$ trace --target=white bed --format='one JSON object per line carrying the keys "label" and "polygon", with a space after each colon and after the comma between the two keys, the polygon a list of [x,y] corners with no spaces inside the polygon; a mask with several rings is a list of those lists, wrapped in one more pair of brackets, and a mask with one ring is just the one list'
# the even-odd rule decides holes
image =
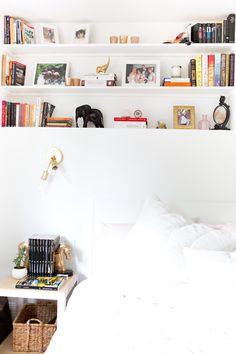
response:
{"label": "white bed", "polygon": [[104,224],[97,229],[93,256],[93,274],[75,288],[67,307],[63,324],[54,335],[46,352],[48,354],[72,353],[127,354],[236,354],[235,322],[236,314],[235,296],[236,280],[236,229],[234,225],[214,226],[196,224],[180,215],[172,213],[157,197],[152,196],[145,203],[139,216],[134,224]]}

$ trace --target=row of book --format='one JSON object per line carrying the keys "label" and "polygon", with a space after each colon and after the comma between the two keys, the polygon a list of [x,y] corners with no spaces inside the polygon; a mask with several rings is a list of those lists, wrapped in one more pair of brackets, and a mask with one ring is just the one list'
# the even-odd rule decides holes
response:
{"label": "row of book", "polygon": [[6,15],[5,17],[4,15],[4,44],[31,44],[35,43],[35,31],[34,27],[26,22],[25,20],[18,18]]}
{"label": "row of book", "polygon": [[7,55],[8,54],[3,54],[2,57],[2,76],[1,81],[3,86],[7,85],[24,86],[25,82],[26,69],[26,65],[18,61],[14,60]]}
{"label": "row of book", "polygon": [[21,103],[2,100],[2,109],[1,126],[4,127],[47,127],[47,120],[52,116],[55,106],[48,102],[44,102],[41,98],[37,98],[36,103],[31,104],[25,103]]}
{"label": "row of book", "polygon": [[199,54],[195,56],[195,58],[191,59],[189,63],[189,76],[192,86],[234,86],[235,58],[235,53],[228,54],[222,53],[218,53],[216,54]]}
{"label": "row of book", "polygon": [[42,235],[38,234],[33,236],[28,240],[29,250],[29,265],[28,274],[31,276],[52,276],[54,272],[55,252],[58,247],[60,243],[60,236],[58,235],[52,236],[54,235]]}
{"label": "row of book", "polygon": [[115,128],[147,128],[148,119],[144,117],[137,118],[135,117],[128,117],[124,116],[126,117],[114,117],[113,126]]}
{"label": "row of book", "polygon": [[195,43],[235,43],[235,14],[229,14],[227,18],[223,20],[212,23],[197,23],[191,26],[191,41]]}

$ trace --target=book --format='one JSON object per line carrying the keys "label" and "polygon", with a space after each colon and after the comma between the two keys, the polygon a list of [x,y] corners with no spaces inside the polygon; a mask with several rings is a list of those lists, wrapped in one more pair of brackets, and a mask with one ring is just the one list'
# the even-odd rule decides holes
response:
{"label": "book", "polygon": [[197,87],[202,86],[202,54],[197,54],[195,58],[196,62],[196,85]]}
{"label": "book", "polygon": [[26,65],[25,65],[21,63],[16,61],[12,61],[12,74],[11,85],[22,86],[24,86],[25,78],[26,69]]}
{"label": "book", "polygon": [[229,14],[227,18],[228,25],[227,28],[228,29],[227,36],[228,36],[227,38],[229,43],[235,43],[235,14]]}
{"label": "book", "polygon": [[218,87],[219,86],[220,86],[221,67],[221,55],[220,53],[216,53],[215,56],[214,74],[214,86]]}
{"label": "book", "polygon": [[190,80],[192,86],[196,86],[196,59],[190,59],[190,61],[188,65],[188,72]]}
{"label": "book", "polygon": [[29,25],[26,23],[22,21],[22,44],[34,44],[35,42],[35,30],[33,26]]}
{"label": "book", "polygon": [[206,54],[202,54],[202,86],[208,86],[208,55]]}
{"label": "book", "polygon": [[19,289],[28,289],[49,290],[53,290],[55,291],[59,289],[63,282],[66,278],[62,276],[39,276],[35,277],[27,276],[26,277],[20,280],[16,283],[15,287]]}
{"label": "book", "polygon": [[208,85],[206,85],[210,87],[214,86],[214,74],[215,58],[214,54],[209,54],[208,57]]}
{"label": "book", "polygon": [[28,241],[29,245],[29,275],[34,276],[52,276],[54,271],[54,253],[58,247],[60,242],[60,236],[58,235],[36,234],[30,237]]}
{"label": "book", "polygon": [[147,118],[143,117],[138,118],[134,117],[130,117],[128,116],[126,117],[114,117],[114,122],[124,122],[122,121],[129,122],[146,122],[147,124]]}
{"label": "book", "polygon": [[235,73],[234,75],[235,67],[235,53],[231,53],[229,56],[229,86],[234,86],[234,79]]}
{"label": "book", "polygon": [[223,53],[221,55],[221,71],[220,86],[226,86],[226,55],[227,54]]}

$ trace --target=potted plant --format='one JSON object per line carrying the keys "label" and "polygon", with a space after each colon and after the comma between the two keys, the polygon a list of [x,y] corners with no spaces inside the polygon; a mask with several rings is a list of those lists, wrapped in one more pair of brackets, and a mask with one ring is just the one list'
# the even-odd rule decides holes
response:
{"label": "potted plant", "polygon": [[20,279],[27,275],[27,269],[24,264],[26,255],[26,249],[27,248],[24,247],[20,248],[17,255],[16,256],[13,260],[14,264],[15,262],[15,266],[12,270],[12,276],[16,279]]}

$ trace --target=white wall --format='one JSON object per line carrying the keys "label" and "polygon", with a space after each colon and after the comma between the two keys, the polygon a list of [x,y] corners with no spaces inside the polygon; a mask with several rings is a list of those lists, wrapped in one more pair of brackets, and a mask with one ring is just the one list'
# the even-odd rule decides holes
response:
{"label": "white wall", "polygon": [[[120,200],[120,206],[126,200],[141,200],[150,192],[155,192],[166,201],[196,201],[209,201],[234,202],[236,198],[236,130],[226,132],[222,131],[144,130],[110,130],[113,115],[140,108],[150,119],[153,128],[158,120],[165,120],[171,128],[173,119],[172,105],[195,105],[197,122],[205,112],[210,118],[214,107],[218,104],[219,95],[191,95],[127,96],[107,96],[93,95],[89,97],[74,95],[43,97],[56,105],[56,115],[74,115],[75,106],[88,102],[94,107],[102,109],[107,129],[66,129],[6,128],[0,129],[0,242],[1,247],[0,268],[0,278],[11,271],[13,258],[17,250],[18,243],[29,238],[34,233],[59,233],[71,243],[74,251],[74,263],[83,276],[88,272],[90,242],[93,223],[95,201],[99,199]],[[70,0],[58,6],[58,0],[47,1],[47,14],[44,6],[39,6],[35,12],[31,0],[20,1],[2,2],[0,13],[18,16],[24,16],[31,22],[43,21],[56,22],[60,21],[91,22],[91,40],[96,43],[108,43],[109,34],[140,34],[142,43],[156,43],[173,37],[183,30],[189,19],[200,20],[221,18],[235,11],[235,2],[231,0],[224,4],[215,6],[202,0],[190,6],[186,0],[177,1],[169,0],[162,3],[161,9],[158,2],[154,0],[146,1],[144,14],[135,1],[102,1],[97,3],[89,1],[82,1],[78,10],[78,1]],[[94,55],[85,59],[83,55],[73,55],[63,53],[63,59],[71,62],[71,75],[76,76],[87,71],[93,71],[97,66],[106,62],[108,56]],[[59,170],[50,175],[47,182],[41,181],[40,177],[47,164],[45,154],[50,146],[56,146],[64,152],[64,161]],[[28,64],[26,82],[31,85],[34,67],[39,58],[22,55],[19,59]],[[110,70],[118,71],[121,76],[120,62],[124,59],[122,55],[112,57]],[[182,55],[173,57],[174,64],[185,64],[183,70],[186,75],[189,56]],[[161,60],[165,75],[169,75],[168,71],[173,64],[171,55],[168,60],[163,56]],[[67,42],[70,37],[69,31],[58,24],[62,42]],[[235,96],[229,94],[227,101],[235,112]],[[34,98],[21,96],[12,99],[28,102]],[[160,22],[173,20],[173,24],[164,25]],[[60,56],[56,55],[49,60],[60,60]],[[48,60],[49,56],[43,56],[39,59]],[[145,21],[146,25],[140,25],[140,21]],[[0,39],[4,34],[0,30]],[[235,120],[235,113],[230,118]],[[128,24],[123,21],[133,22]]]}
{"label": "white wall", "polygon": [[[6,128],[0,130],[0,164],[1,168],[0,181],[0,237],[1,243],[0,276],[8,274],[12,267],[12,260],[19,242],[28,238],[34,233],[59,233],[67,238],[74,250],[74,259],[80,272],[86,276],[88,269],[88,261],[94,209],[94,201],[98,199],[144,199],[147,193],[156,192],[165,201],[236,201],[236,162],[235,157],[236,145],[235,132],[163,130],[67,129],[49,129],[21,128]],[[62,166],[50,175],[47,182],[41,181],[40,177],[47,164],[45,154],[50,146],[56,146],[64,152],[64,161]]]}

